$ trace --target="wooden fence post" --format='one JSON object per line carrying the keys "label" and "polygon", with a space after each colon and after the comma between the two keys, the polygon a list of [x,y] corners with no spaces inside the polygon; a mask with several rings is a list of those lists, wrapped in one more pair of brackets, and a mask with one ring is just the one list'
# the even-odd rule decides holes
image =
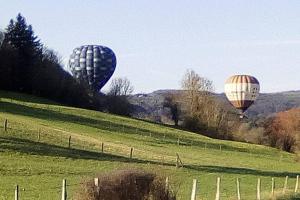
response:
{"label": "wooden fence post", "polygon": [[193,183],[191,196],[191,200],[196,200],[196,196],[197,186],[197,180],[195,179],[193,179]]}
{"label": "wooden fence post", "polygon": [[283,189],[282,193],[283,192],[284,195],[286,192],[288,180],[288,175],[287,177],[286,175]]}
{"label": "wooden fence post", "polygon": [[100,185],[99,178],[94,178],[94,183],[97,190],[98,196],[100,192]]}
{"label": "wooden fence post", "polygon": [[8,121],[9,120],[5,119],[4,126],[4,131],[7,132],[7,129]]}
{"label": "wooden fence post", "polygon": [[272,196],[274,196],[275,184],[275,180],[276,179],[272,178],[272,186],[271,190]]}
{"label": "wooden fence post", "polygon": [[38,129],[38,143],[40,140],[40,129]]}
{"label": "wooden fence post", "polygon": [[162,165],[166,164],[165,163],[165,159],[163,155],[162,157]]}
{"label": "wooden fence post", "polygon": [[180,139],[178,137],[177,144],[178,145],[180,145]]}
{"label": "wooden fence post", "polygon": [[66,183],[66,179],[63,179],[62,186],[62,196],[61,200],[67,200],[67,192]]}
{"label": "wooden fence post", "polygon": [[19,187],[20,186],[16,185],[15,192],[15,200],[19,200]]}
{"label": "wooden fence post", "polygon": [[181,167],[183,167],[183,164],[180,158],[178,153],[176,153],[176,168],[178,168],[180,163]]}
{"label": "wooden fence post", "polygon": [[295,188],[294,192],[297,193],[298,189],[299,179],[299,175],[297,175],[296,180]]}
{"label": "wooden fence post", "polygon": [[219,176],[217,179],[217,187],[216,196],[215,200],[220,200],[220,182],[221,180]]}
{"label": "wooden fence post", "polygon": [[130,153],[130,159],[132,159],[133,155],[133,148],[131,146]]}
{"label": "wooden fence post", "polygon": [[165,185],[166,190],[170,189],[169,188],[169,178],[167,177],[166,176]]}
{"label": "wooden fence post", "polygon": [[71,136],[69,136],[68,141],[68,148],[71,148]]}
{"label": "wooden fence post", "polygon": [[94,183],[96,187],[99,187],[99,178],[94,178]]}
{"label": "wooden fence post", "polygon": [[240,182],[238,177],[236,180],[236,185],[237,183],[236,187],[237,185],[237,200],[241,200],[240,189]]}
{"label": "wooden fence post", "polygon": [[257,196],[256,194],[257,198],[255,199],[260,200],[261,200],[261,182],[260,178],[258,178],[257,183]]}
{"label": "wooden fence post", "polygon": [[101,151],[103,154],[104,150],[104,143],[102,141],[101,147]]}

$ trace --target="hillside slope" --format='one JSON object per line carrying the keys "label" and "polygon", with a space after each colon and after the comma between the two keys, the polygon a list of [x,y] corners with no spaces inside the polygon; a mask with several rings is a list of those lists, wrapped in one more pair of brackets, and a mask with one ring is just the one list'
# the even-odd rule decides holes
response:
{"label": "hillside slope", "polygon": [[[13,199],[15,184],[19,185],[21,189],[21,199],[58,199],[60,195],[61,180],[67,178],[69,197],[73,198],[83,179],[93,177],[97,173],[114,169],[131,167],[151,170],[170,177],[171,186],[178,194],[178,199],[189,199],[192,185],[192,179],[196,178],[199,182],[198,199],[213,199],[215,195],[215,183],[218,176],[222,177],[221,194],[223,199],[234,199],[236,191],[235,180],[238,176],[241,180],[241,187],[243,199],[255,199],[257,177],[262,179],[263,200],[269,196],[271,184],[271,178],[275,177],[278,191],[281,191],[285,176],[289,175],[293,179],[289,181],[288,188],[293,189],[295,182],[295,177],[300,169],[299,163],[295,162],[295,155],[267,147],[236,142],[218,140],[212,139],[192,133],[138,120],[87,110],[62,106],[49,101],[26,95],[0,91],[0,122],[8,121],[8,131],[5,132],[1,123],[0,140],[0,169],[1,173],[0,192],[1,199]],[[184,168],[175,169],[176,152],[178,153],[184,164]],[[129,159],[130,147],[134,148],[133,159]],[[68,140],[71,135],[71,148],[68,148]],[[101,152],[102,141],[104,145],[104,153]]]}

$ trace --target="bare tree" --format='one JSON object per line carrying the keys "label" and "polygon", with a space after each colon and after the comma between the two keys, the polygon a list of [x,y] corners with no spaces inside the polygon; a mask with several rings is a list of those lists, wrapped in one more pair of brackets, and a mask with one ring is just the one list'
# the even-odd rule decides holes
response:
{"label": "bare tree", "polygon": [[133,93],[134,88],[128,78],[124,77],[121,77],[113,79],[110,85],[110,88],[108,94],[114,96],[127,96]]}
{"label": "bare tree", "polygon": [[214,89],[213,82],[210,80],[204,77],[199,76],[194,70],[188,69],[182,79],[182,88],[191,92],[194,94],[199,93],[197,92],[210,93],[214,91]]}
{"label": "bare tree", "polygon": [[184,114],[184,125],[192,130],[211,130],[209,134],[215,134],[210,136],[225,138],[229,138],[228,131],[228,123],[229,112],[219,100],[215,97],[214,93],[214,87],[212,81],[204,77],[202,77],[192,70],[187,70],[183,77],[182,82],[182,89],[184,90],[183,94],[180,98],[180,108]]}
{"label": "bare tree", "polygon": [[129,102],[127,98],[133,91],[133,87],[130,82],[126,77],[122,78],[117,78],[113,79],[110,85],[110,87],[107,98],[107,103],[106,103],[108,111],[112,113],[121,115],[130,116],[130,115],[132,111],[132,106]]}
{"label": "bare tree", "polygon": [[197,115],[197,112],[199,115],[199,109],[205,105],[206,104],[207,106],[208,101],[211,101],[211,93],[212,93],[214,89],[212,81],[206,78],[199,76],[195,71],[191,70],[187,70],[187,71],[183,77],[182,82],[182,87],[185,92],[184,97],[185,95],[185,100],[189,108],[187,108],[190,114],[193,116]]}

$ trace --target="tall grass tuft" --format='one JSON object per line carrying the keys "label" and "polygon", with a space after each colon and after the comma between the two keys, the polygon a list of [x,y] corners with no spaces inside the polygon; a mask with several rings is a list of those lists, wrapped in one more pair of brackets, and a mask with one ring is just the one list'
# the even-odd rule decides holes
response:
{"label": "tall grass tuft", "polygon": [[163,177],[157,175],[153,173],[147,172],[140,170],[131,169],[127,170],[117,170],[106,174],[102,174],[98,176],[99,180],[99,187],[95,186],[94,180],[88,180],[83,183],[81,187],[76,196],[76,200],[176,200],[175,195],[167,187]]}

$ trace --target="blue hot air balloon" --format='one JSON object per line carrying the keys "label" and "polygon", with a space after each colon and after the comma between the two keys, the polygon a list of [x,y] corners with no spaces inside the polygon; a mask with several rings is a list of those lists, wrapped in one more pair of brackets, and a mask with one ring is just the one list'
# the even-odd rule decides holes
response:
{"label": "blue hot air balloon", "polygon": [[73,77],[74,77],[81,82],[87,83],[94,92],[99,92],[101,89],[108,81],[113,74],[115,70],[116,66],[116,57],[113,51],[109,48],[104,46],[94,45],[85,45],[74,49],[70,57],[69,64]]}

